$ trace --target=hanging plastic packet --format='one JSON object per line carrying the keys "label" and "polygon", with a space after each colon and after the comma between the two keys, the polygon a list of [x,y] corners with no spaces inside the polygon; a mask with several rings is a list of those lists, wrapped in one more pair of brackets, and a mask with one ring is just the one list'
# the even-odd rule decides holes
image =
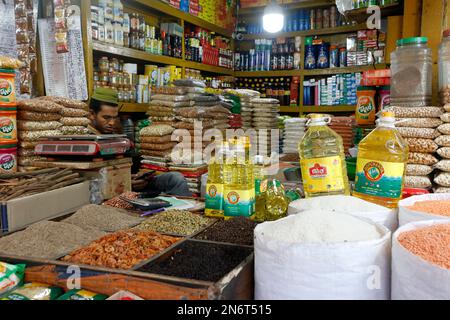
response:
{"label": "hanging plastic packet", "polygon": [[66,9],[66,5],[71,4],[66,0],[53,0],[54,6],[55,29],[56,49],[57,53],[65,53],[69,52],[67,36],[67,32]]}
{"label": "hanging plastic packet", "polygon": [[22,283],[24,275],[25,267],[23,264],[13,265],[1,262],[0,263],[0,295],[4,294],[14,289]]}

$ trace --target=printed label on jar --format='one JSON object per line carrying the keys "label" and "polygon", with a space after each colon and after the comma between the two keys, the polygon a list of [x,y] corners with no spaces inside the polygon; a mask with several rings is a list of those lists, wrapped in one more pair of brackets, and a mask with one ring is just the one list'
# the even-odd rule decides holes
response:
{"label": "printed label on jar", "polygon": [[14,121],[10,118],[0,117],[0,138],[11,139],[11,135],[10,134],[14,131],[15,127]]}
{"label": "printed label on jar", "polygon": [[223,209],[223,185],[219,184],[207,184],[206,188],[205,203],[205,208],[206,208],[205,212],[222,211]]}
{"label": "printed label on jar", "polygon": [[258,196],[266,192],[267,190],[268,183],[267,179],[262,180],[260,179],[255,179],[255,192],[256,196]]}
{"label": "printed label on jar", "polygon": [[255,211],[255,193],[254,189],[252,190],[225,190],[224,195],[224,215],[227,217],[235,217],[239,216],[250,217],[254,215]]}
{"label": "printed label on jar", "polygon": [[359,117],[362,119],[368,120],[370,116],[371,112],[373,112],[375,109],[372,99],[368,97],[361,97],[358,102],[358,109]]}
{"label": "printed label on jar", "polygon": [[308,159],[301,160],[301,167],[303,178],[305,191],[308,193],[316,193],[340,191],[345,189],[343,172],[342,167],[342,159],[338,156],[333,157]]}
{"label": "printed label on jar", "polygon": [[1,171],[10,172],[15,168],[16,164],[15,158],[13,155],[7,154],[3,154],[5,155],[0,155],[0,169]]}
{"label": "printed label on jar", "polygon": [[402,194],[402,189],[403,177],[405,170],[405,164],[370,160],[361,158],[362,159],[358,159],[357,165],[356,184],[355,188],[356,192],[373,196],[386,198],[399,199]]}
{"label": "printed label on jar", "polygon": [[14,88],[13,84],[9,81],[5,79],[0,79],[0,101],[10,102],[10,101],[9,97],[12,96],[14,89]]}

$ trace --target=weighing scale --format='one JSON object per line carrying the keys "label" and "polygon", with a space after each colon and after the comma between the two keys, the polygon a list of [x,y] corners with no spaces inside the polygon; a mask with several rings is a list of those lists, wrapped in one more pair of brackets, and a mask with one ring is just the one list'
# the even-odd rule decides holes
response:
{"label": "weighing scale", "polygon": [[86,135],[82,136],[62,136],[46,137],[39,142],[35,149],[35,154],[37,155],[49,157],[72,157],[76,156],[89,157],[105,157],[110,156],[123,155],[131,149],[132,145],[129,139],[124,135]]}

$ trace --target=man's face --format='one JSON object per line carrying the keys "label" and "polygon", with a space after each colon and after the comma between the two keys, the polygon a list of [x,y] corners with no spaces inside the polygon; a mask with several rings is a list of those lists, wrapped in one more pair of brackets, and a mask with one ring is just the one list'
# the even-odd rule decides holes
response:
{"label": "man's face", "polygon": [[91,111],[91,120],[94,127],[103,134],[114,134],[118,128],[117,123],[119,119],[119,115],[118,108],[116,107],[106,105],[102,105],[98,113]]}

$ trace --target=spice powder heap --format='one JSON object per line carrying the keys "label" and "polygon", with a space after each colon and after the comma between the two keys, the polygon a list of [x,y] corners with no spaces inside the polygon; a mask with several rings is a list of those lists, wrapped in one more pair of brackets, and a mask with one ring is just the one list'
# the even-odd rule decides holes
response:
{"label": "spice powder heap", "polygon": [[168,210],[148,219],[140,225],[135,228],[139,230],[152,230],[160,233],[187,236],[191,235],[201,230],[211,222],[212,220],[201,215],[181,210]]}
{"label": "spice powder heap", "polygon": [[402,233],[401,233],[398,238],[399,243],[405,248],[412,253],[431,263],[450,270],[450,224],[441,224]]}
{"label": "spice powder heap", "polygon": [[429,201],[423,201],[417,202],[413,205],[407,208],[414,211],[424,212],[425,213],[438,215],[445,216],[449,216],[450,218],[450,200],[431,200]]}
{"label": "spice powder heap", "polygon": [[105,236],[86,247],[78,250],[70,254],[62,259],[63,261],[73,263],[127,270],[148,259],[174,244],[180,239],[175,237],[165,236],[149,231],[143,231],[129,230]]}
{"label": "spice powder heap", "polygon": [[243,217],[237,217],[232,219],[228,220],[221,221],[215,224],[211,227],[206,230],[196,237],[196,239],[206,240],[210,241],[230,243],[242,245],[253,245],[254,239],[254,228],[256,227],[257,223],[247,218]]}

